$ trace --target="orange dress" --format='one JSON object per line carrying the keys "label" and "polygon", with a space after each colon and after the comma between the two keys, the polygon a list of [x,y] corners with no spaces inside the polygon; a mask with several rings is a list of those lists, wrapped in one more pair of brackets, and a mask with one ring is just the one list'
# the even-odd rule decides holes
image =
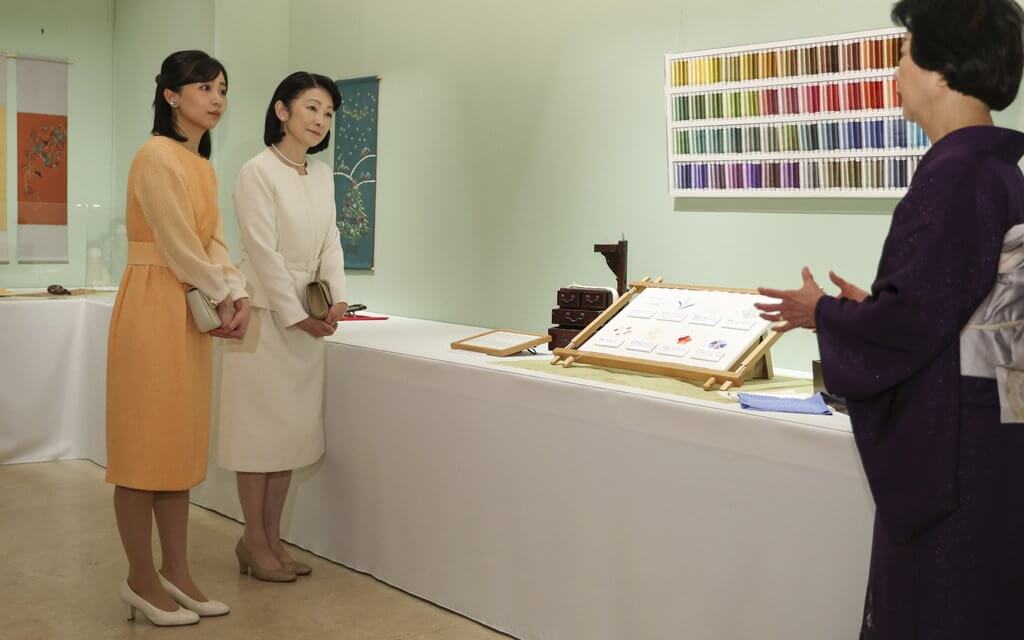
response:
{"label": "orange dress", "polygon": [[133,160],[128,179],[126,215],[128,262],[120,283],[109,330],[107,373],[107,482],[131,488],[156,491],[187,490],[204,480],[207,469],[211,391],[211,337],[196,330],[184,296],[189,286],[196,286],[214,300],[246,298],[244,276],[230,263],[217,202],[217,178],[210,162],[169,138],[155,136],[142,145]]}

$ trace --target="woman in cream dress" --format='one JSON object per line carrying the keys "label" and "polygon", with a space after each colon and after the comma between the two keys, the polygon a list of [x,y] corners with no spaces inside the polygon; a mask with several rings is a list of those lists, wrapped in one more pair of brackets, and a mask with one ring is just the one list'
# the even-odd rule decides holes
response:
{"label": "woman in cream dress", "polygon": [[[221,354],[220,400],[215,455],[219,466],[236,472],[239,496],[246,526],[236,548],[240,570],[269,581],[288,582],[312,570],[291,558],[280,540],[280,521],[293,469],[315,463],[324,454],[323,403],[326,364],[323,337],[332,335],[347,307],[343,256],[336,224],[333,172],[326,164],[305,157],[328,147],[333,113],[340,106],[341,96],[333,81],[323,76],[300,72],[288,76],[276,89],[268,107],[264,140],[267,148],[243,165],[234,190],[235,211],[241,231],[242,255],[239,268],[247,280],[252,309],[249,329],[243,341],[224,345]],[[324,321],[311,317],[306,309],[305,288],[318,275],[329,287],[335,304]]]}

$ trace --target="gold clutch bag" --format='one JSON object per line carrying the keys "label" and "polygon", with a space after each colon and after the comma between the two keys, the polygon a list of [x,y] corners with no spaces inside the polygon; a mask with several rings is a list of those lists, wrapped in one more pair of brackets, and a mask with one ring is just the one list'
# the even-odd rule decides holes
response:
{"label": "gold clutch bag", "polygon": [[188,290],[186,295],[187,303],[197,328],[202,333],[207,333],[222,326],[220,317],[213,302],[198,288],[193,287]]}
{"label": "gold clutch bag", "polygon": [[310,316],[322,320],[326,318],[333,303],[329,285],[318,278],[309,283],[306,288],[307,305]]}

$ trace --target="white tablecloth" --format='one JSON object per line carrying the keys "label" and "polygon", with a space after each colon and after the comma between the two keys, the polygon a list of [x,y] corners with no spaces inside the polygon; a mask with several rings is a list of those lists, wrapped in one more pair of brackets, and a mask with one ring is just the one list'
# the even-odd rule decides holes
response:
{"label": "white tablecloth", "polygon": [[113,300],[113,294],[86,298],[56,299],[0,299],[0,464],[83,458],[104,462],[105,374],[107,335]]}
{"label": "white tablecloth", "polygon": [[[299,471],[286,512],[285,537],[306,548],[513,635],[530,639],[823,639],[856,637],[865,583],[873,509],[845,418],[752,414],[738,408],[538,374],[489,364],[489,356],[448,350],[450,341],[473,334],[475,328],[395,318],[382,322],[346,323],[328,348],[327,453],[317,466]],[[102,408],[102,350],[91,344],[73,370],[101,386],[78,383],[77,403],[88,405],[86,415],[67,408],[92,450],[102,441],[102,412],[96,414],[95,392]],[[194,501],[238,518],[233,476],[212,466],[207,481],[193,492]],[[93,317],[87,336],[105,336],[105,321]],[[62,350],[47,346],[35,359],[56,357]],[[10,394],[9,400],[26,402],[44,394]]]}

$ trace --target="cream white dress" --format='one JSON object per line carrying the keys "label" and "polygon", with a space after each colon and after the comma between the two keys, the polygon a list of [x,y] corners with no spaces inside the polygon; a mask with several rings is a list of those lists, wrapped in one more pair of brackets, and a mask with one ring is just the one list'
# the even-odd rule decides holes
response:
{"label": "cream white dress", "polygon": [[330,288],[334,302],[346,301],[344,262],[335,217],[334,180],[329,166],[310,158],[307,176],[282,163],[269,147],[244,164],[234,190],[235,211],[241,231],[242,257],[237,267],[245,275],[252,308],[251,322],[243,341],[220,340],[218,388],[219,400],[215,405],[214,456],[219,466],[233,471],[266,472],[294,469],[317,462],[324,452],[323,404],[326,362],[324,341],[292,326],[307,317],[304,287],[316,277],[317,267]]}

